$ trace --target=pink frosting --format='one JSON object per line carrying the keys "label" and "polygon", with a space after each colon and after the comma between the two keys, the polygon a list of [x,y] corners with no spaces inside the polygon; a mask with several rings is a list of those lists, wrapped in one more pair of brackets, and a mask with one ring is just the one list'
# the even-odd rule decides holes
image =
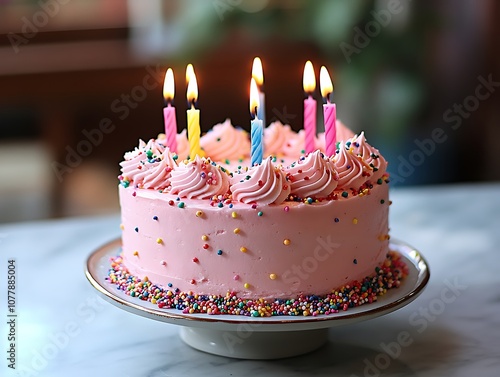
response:
{"label": "pink frosting", "polygon": [[371,175],[372,168],[358,156],[353,153],[352,149],[346,149],[344,142],[340,142],[340,145],[336,155],[333,158],[334,165],[339,177],[338,186],[339,189],[351,189],[358,190],[368,179]]}
{"label": "pink frosting", "polygon": [[120,163],[122,174],[122,178],[139,187],[150,189],[165,189],[170,185],[171,170],[177,166],[168,147],[166,147],[158,140],[151,139],[147,144],[140,140],[138,148],[131,152],[125,153],[125,160]]}
{"label": "pink frosting", "polygon": [[[337,119],[336,124],[336,133],[337,131],[336,137],[337,141],[344,141],[344,143],[356,135],[348,128],[343,124],[343,122]],[[323,132],[319,133],[318,134],[316,140],[316,148],[317,148],[324,152],[325,150],[325,136]]]}
{"label": "pink frosting", "polygon": [[302,155],[304,154],[305,142],[305,131],[301,129],[298,133],[292,132],[289,138],[283,146],[283,155],[294,158],[298,159]]}
{"label": "pink frosting", "polygon": [[171,173],[171,194],[177,194],[180,198],[199,199],[209,199],[214,196],[227,194],[229,187],[229,179],[226,173],[221,170],[219,166],[213,165],[209,159],[201,158],[197,155],[193,161],[185,162],[180,163]]}
{"label": "pink frosting", "polygon": [[[325,294],[335,288],[372,274],[375,267],[384,261],[388,250],[388,184],[374,185],[361,195],[338,195],[335,200],[322,200],[315,202],[288,200],[290,196],[328,198],[332,193],[352,189],[357,190],[386,168],[386,160],[372,156],[379,153],[367,144],[363,134],[351,141],[350,148],[344,146],[351,136],[339,121],[337,132],[340,148],[334,156],[326,159],[318,150],[300,159],[304,145],[304,132],[295,133],[289,127],[278,124],[267,131],[267,153],[277,154],[277,164],[269,157],[259,165],[248,169],[248,158],[238,163],[242,172],[229,177],[225,170],[208,159],[197,157],[192,161],[179,162],[187,158],[189,145],[185,130],[177,136],[179,159],[175,160],[161,138],[140,143],[138,148],[126,154],[121,166],[124,177],[130,184],[119,185],[122,221],[122,252],[124,263],[132,274],[149,280],[160,286],[208,295],[234,292],[241,298],[288,298],[306,294]],[[245,133],[235,130],[227,121],[202,139],[208,156],[224,160],[236,155],[225,142],[240,138]],[[240,146],[238,153],[248,153],[250,148]],[[170,205],[182,196],[183,205]],[[280,162],[292,165],[284,171]],[[219,144],[228,147],[225,151],[218,150]],[[150,188],[164,188],[162,192]],[[217,141],[218,132],[222,140]]]}
{"label": "pink frosting", "polygon": [[[373,274],[374,267],[384,262],[390,242],[385,237],[388,233],[388,184],[374,186],[369,195],[358,195],[310,204],[295,201],[266,206],[259,205],[254,209],[252,205],[233,201],[233,206],[211,206],[208,200],[183,199],[185,206],[181,208],[168,204],[177,196],[150,190],[135,190],[131,187],[119,187],[122,211],[124,263],[131,273],[141,278],[147,276],[149,280],[164,287],[171,283],[171,288],[186,292],[192,291],[196,294],[215,294],[224,295],[228,292],[234,292],[241,298],[263,298],[268,299],[296,297],[301,294],[327,294],[333,289]],[[242,230],[237,234],[232,231],[237,227]],[[247,248],[246,252],[239,251],[242,246]],[[276,274],[276,279],[271,279],[269,274]],[[235,219],[232,215],[233,211],[238,215]]]}
{"label": "pink frosting", "polygon": [[280,156],[284,154],[284,147],[289,140],[293,140],[297,135],[290,127],[289,125],[284,125],[279,121],[277,121],[272,123],[264,129],[264,145],[265,143],[264,153],[267,155],[275,155]]}
{"label": "pink frosting", "polygon": [[287,198],[290,193],[290,185],[287,181],[286,175],[281,169],[274,166],[270,157],[268,158],[259,165],[252,167],[245,173],[235,174],[231,180],[231,190],[233,199],[244,203],[256,203],[264,205],[271,204],[281,204]]}
{"label": "pink frosting", "polygon": [[370,178],[370,182],[375,182],[383,176],[386,171],[388,163],[378,150],[373,147],[369,144],[367,142],[363,131],[359,136],[353,137],[350,145],[353,149],[354,153],[362,157],[362,158],[372,169],[372,175]]}
{"label": "pink frosting", "polygon": [[288,167],[286,171],[289,175],[291,183],[291,193],[301,198],[311,197],[314,198],[325,198],[333,193],[338,183],[338,176],[332,161],[324,158],[323,154],[319,151],[315,151],[302,158],[297,162]]}
{"label": "pink frosting", "polygon": [[248,133],[242,129],[238,129],[232,126],[230,120],[226,119],[225,123],[218,124],[200,138],[200,144],[208,157],[215,161],[223,161],[244,158],[248,156],[250,151],[250,143]]}

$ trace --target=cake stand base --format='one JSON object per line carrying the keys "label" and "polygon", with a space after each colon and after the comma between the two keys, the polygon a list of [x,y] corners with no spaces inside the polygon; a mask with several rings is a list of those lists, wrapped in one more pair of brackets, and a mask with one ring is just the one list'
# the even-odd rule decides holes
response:
{"label": "cake stand base", "polygon": [[181,339],[187,344],[195,349],[209,353],[232,358],[247,359],[276,359],[290,357],[304,354],[316,350],[326,343],[328,335],[328,329],[324,328],[311,330],[299,331],[289,331],[265,332],[253,331],[250,326],[239,331],[225,331],[202,328],[188,327],[182,326],[180,333]]}

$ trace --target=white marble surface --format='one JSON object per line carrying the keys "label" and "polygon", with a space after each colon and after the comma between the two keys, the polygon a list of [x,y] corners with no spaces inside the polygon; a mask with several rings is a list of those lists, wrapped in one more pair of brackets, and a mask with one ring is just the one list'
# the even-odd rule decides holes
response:
{"label": "white marble surface", "polygon": [[[84,276],[84,261],[91,251],[120,234],[118,217],[72,219],[0,226],[0,351],[0,375],[61,376],[247,376],[470,376],[500,376],[500,184],[431,187],[392,190],[391,235],[412,244],[423,253],[431,266],[431,280],[426,290],[415,302],[389,315],[361,323],[330,329],[328,344],[319,350],[300,357],[270,361],[249,361],[224,358],[193,350],[180,340],[176,326],[142,318],[118,309],[99,298]],[[6,272],[8,258],[16,258],[18,284],[17,289],[17,368],[15,373],[7,368],[6,353],[7,342]],[[404,346],[395,347],[398,337]]]}

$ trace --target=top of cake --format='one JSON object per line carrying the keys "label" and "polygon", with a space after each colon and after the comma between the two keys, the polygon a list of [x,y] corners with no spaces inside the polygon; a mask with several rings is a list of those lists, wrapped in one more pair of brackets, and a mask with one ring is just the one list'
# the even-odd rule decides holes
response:
{"label": "top of cake", "polygon": [[151,139],[147,142],[140,140],[139,146],[132,151],[125,153],[124,161],[120,163],[122,173],[119,177],[122,185],[174,194],[181,198],[209,200],[216,202],[231,200],[245,203],[280,204],[286,201],[302,201],[311,203],[315,201],[332,200],[353,195],[362,194],[368,189],[387,180],[388,176],[386,172],[387,162],[376,149],[367,143],[363,131],[357,136],[337,120],[337,142],[335,154],[327,157],[324,151],[324,137],[320,134],[315,138],[316,151],[307,154],[303,151],[305,131],[294,132],[290,127],[279,122],[274,122],[264,129],[264,145],[265,157],[261,164],[250,166],[250,140],[248,132],[232,125],[229,119],[223,123],[218,124],[200,138],[200,144],[206,157],[197,156],[192,160],[188,159],[189,145],[185,129],[177,137],[177,153],[172,153],[166,145],[165,134],[160,134],[157,139]]}

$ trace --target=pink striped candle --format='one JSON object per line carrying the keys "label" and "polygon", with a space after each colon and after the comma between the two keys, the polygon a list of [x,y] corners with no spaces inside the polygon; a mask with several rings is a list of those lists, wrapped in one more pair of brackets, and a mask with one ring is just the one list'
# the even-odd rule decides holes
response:
{"label": "pink striped candle", "polygon": [[315,148],[316,126],[316,116],[317,102],[312,96],[313,93],[316,87],[316,81],[313,67],[311,62],[307,61],[304,68],[303,81],[303,88],[309,97],[304,100],[304,122],[303,126],[305,131],[305,152],[310,153],[314,152]]}
{"label": "pink striped candle", "polygon": [[320,82],[321,92],[324,99],[326,103],[323,106],[324,121],[325,135],[325,152],[328,157],[332,157],[335,153],[336,147],[336,105],[330,102],[329,96],[333,91],[333,85],[330,76],[327,71],[326,67],[322,66],[320,72]]}
{"label": "pink striped candle", "polygon": [[174,79],[173,72],[171,68],[169,68],[166,73],[164,82],[163,93],[167,106],[163,108],[164,121],[166,140],[166,144],[169,148],[171,152],[176,153],[177,151],[177,143],[176,139],[177,131],[176,115],[175,108],[171,103],[174,97]]}
{"label": "pink striped candle", "polygon": [[333,103],[328,103],[323,105],[324,120],[325,128],[325,151],[326,155],[330,157],[334,155],[336,150],[336,105]]}

